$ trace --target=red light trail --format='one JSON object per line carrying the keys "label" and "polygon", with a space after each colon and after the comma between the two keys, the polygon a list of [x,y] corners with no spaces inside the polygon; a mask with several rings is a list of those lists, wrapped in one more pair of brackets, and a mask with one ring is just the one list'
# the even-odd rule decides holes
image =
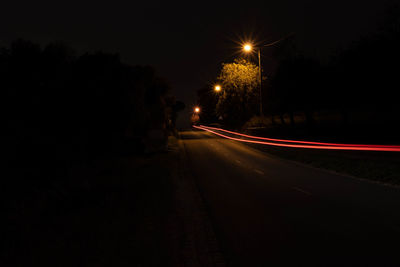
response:
{"label": "red light trail", "polygon": [[387,147],[400,148],[400,146],[392,145],[379,145],[359,144],[349,144],[331,143],[317,142],[305,141],[291,140],[281,139],[277,139],[262,137],[248,135],[236,132],[230,131],[220,128],[211,127],[202,125],[199,125],[202,127],[219,131],[227,132],[228,133],[245,137],[253,139],[265,140],[272,141],[288,143],[309,144],[313,145],[334,146],[340,146],[361,147]]}
{"label": "red light trail", "polygon": [[[345,144],[327,143],[317,142],[301,141],[267,138],[247,135],[239,133],[218,128],[210,127],[200,125],[202,126],[192,126],[195,128],[203,130],[225,138],[237,141],[249,143],[261,144],[275,146],[283,147],[300,148],[321,149],[336,150],[347,150],[370,151],[385,151],[400,152],[400,146],[390,145],[375,145],[353,144]],[[237,138],[228,136],[217,132],[216,131],[226,132],[231,134],[249,138],[253,139],[268,140],[269,142],[253,140]],[[285,142],[291,144],[278,143],[280,142]]]}

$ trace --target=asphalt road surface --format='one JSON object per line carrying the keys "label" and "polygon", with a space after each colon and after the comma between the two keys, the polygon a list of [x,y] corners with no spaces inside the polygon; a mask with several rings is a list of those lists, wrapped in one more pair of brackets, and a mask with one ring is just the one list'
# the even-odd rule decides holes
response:
{"label": "asphalt road surface", "polygon": [[186,164],[192,173],[206,206],[223,253],[228,266],[400,266],[400,189],[376,184],[282,160],[235,141],[219,138],[212,134],[201,131],[186,131],[180,133],[186,156]]}

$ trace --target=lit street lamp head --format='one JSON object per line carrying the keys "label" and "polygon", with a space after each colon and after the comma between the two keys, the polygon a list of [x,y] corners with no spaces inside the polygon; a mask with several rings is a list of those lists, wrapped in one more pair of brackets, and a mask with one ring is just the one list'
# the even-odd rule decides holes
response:
{"label": "lit street lamp head", "polygon": [[199,107],[195,107],[194,111],[195,113],[199,113],[200,112],[200,108]]}
{"label": "lit street lamp head", "polygon": [[243,49],[245,52],[249,52],[252,51],[252,45],[247,43],[247,45],[246,43],[243,47]]}
{"label": "lit street lamp head", "polygon": [[221,86],[220,85],[216,85],[215,88],[216,93],[217,92],[221,91]]}

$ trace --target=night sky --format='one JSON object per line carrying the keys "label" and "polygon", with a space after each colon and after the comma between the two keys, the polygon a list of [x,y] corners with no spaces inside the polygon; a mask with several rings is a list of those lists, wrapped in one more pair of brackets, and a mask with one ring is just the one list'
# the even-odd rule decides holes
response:
{"label": "night sky", "polygon": [[[53,41],[63,41],[81,52],[100,50],[120,53],[123,60],[130,64],[154,65],[160,74],[167,78],[174,89],[174,93],[190,107],[194,104],[196,90],[205,84],[212,82],[217,73],[222,62],[231,60],[239,48],[237,42],[241,39],[252,37],[258,41],[273,41],[291,32],[295,32],[298,46],[307,53],[324,58],[341,45],[343,46],[365,34],[374,30],[386,4],[395,1],[369,0],[361,0],[291,1],[287,0],[271,1],[152,1],[128,1],[116,0],[112,1],[40,0],[33,1],[7,0],[2,2],[0,10],[0,45],[7,45],[16,38],[22,38],[43,44]],[[266,52],[263,59],[264,64],[268,64],[268,53]]]}

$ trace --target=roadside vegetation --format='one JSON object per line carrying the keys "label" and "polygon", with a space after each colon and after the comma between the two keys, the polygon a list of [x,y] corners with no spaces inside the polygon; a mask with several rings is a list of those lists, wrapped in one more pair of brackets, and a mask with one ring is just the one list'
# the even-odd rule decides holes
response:
{"label": "roadside vegetation", "polygon": [[217,102],[215,109],[217,114],[222,117],[225,123],[234,127],[239,127],[242,123],[250,118],[252,114],[255,114],[257,110],[257,100],[259,96],[259,90],[257,90],[259,83],[257,80],[258,71],[258,67],[246,59],[238,59],[231,63],[223,64],[220,74],[218,78],[219,83],[223,89],[218,95]]}
{"label": "roadside vegetation", "polygon": [[158,75],[151,66],[134,66],[123,63],[119,55],[101,52],[77,54],[73,49],[62,43],[52,43],[43,47],[30,41],[17,40],[8,47],[0,48],[0,82],[2,90],[1,104],[3,132],[2,139],[2,151],[5,165],[0,181],[0,196],[5,226],[1,232],[4,248],[0,254],[0,266],[69,266],[73,265],[108,266],[174,265],[176,247],[173,239],[177,232],[173,230],[174,214],[174,192],[172,178],[176,174],[179,157],[168,150],[168,136],[176,134],[175,124],[178,112],[184,108],[184,103],[176,100],[167,81]]}
{"label": "roadside vegetation", "polygon": [[314,167],[328,170],[362,179],[366,179],[383,184],[400,185],[400,158],[397,152],[374,152],[352,151],[332,151],[308,149],[277,148],[275,147],[249,144],[252,146],[269,154],[282,158],[313,166]]}

